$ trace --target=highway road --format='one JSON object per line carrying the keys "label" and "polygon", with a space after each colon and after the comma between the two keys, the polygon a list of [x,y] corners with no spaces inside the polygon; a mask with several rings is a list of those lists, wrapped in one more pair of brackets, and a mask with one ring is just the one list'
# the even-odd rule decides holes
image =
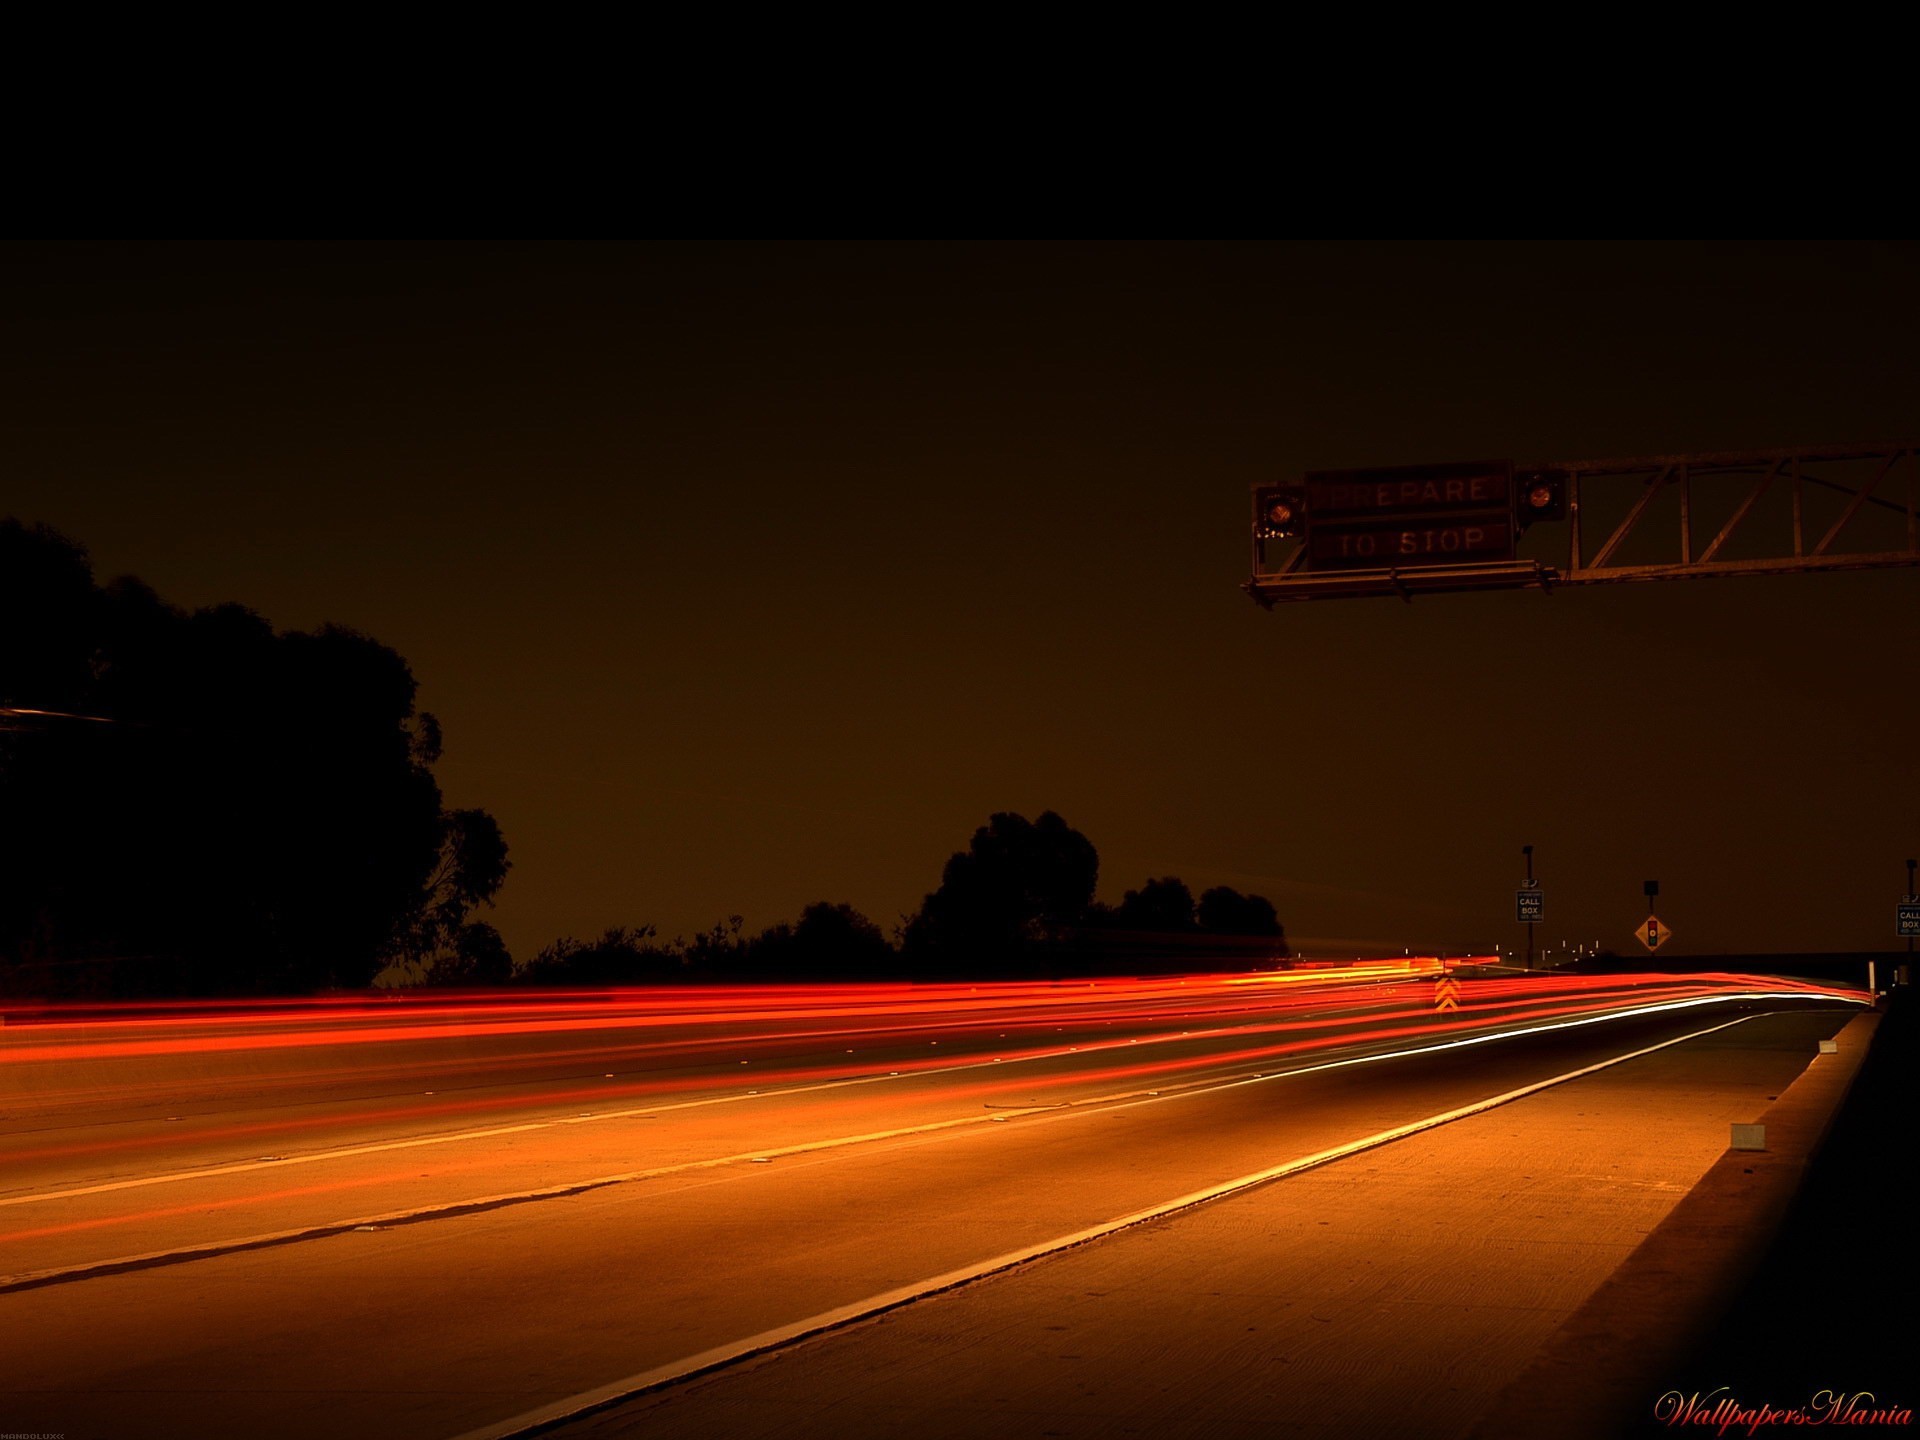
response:
{"label": "highway road", "polygon": [[[1148,1231],[1117,1227],[1217,1190],[1226,1196],[1157,1224],[1193,1236],[1261,1196],[1381,1198],[1370,1157],[1394,1156],[1468,1208],[1504,1214],[1484,1187],[1499,1128],[1557,1104],[1630,1138],[1618,1156],[1544,1169],[1586,1179],[1561,1222],[1593,1235],[1530,1309],[1536,1322],[1571,1310],[1725,1147],[1726,1126],[1783,1089],[1864,996],[1743,978],[1602,979],[1467,972],[1459,1011],[1437,1011],[1432,967],[1387,965],[1338,971],[1002,986],[859,986],[375,1000],[4,1014],[0,1048],[0,1431],[82,1435],[497,1435],[780,1338],[1111,1232],[1073,1255],[1129,1254]],[[1352,1267],[1352,1240],[1297,1278],[1302,1299]],[[1515,1368],[1538,1346],[1537,1322],[1494,1337]],[[972,1372],[958,1342],[939,1369],[949,1385]],[[1066,1257],[1038,1260],[1020,1274],[1060,1273]],[[1392,1342],[1361,1327],[1356,1355]],[[1123,1325],[1155,1328],[1151,1303]]]}

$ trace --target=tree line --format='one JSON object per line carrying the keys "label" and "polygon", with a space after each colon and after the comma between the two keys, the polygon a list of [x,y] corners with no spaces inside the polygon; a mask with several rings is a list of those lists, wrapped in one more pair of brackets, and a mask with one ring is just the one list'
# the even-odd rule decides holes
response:
{"label": "tree line", "polygon": [[796,924],[778,924],[750,937],[736,915],[698,936],[662,941],[652,926],[610,929],[595,940],[561,939],[517,967],[502,959],[486,972],[445,969],[434,977],[453,983],[529,983],[547,985],[758,982],[798,979],[834,981],[1047,978],[1125,971],[1268,966],[1290,955],[1283,929],[1269,900],[1221,886],[1196,896],[1175,876],[1150,880],[1112,907],[1094,900],[1099,870],[1097,849],[1086,836],[1051,810],[1032,820],[1013,812],[995,813],[945,865],[939,886],[889,936],[849,905],[821,902],[805,907]]}
{"label": "tree line", "polygon": [[433,773],[444,743],[438,721],[416,707],[417,684],[404,658],[371,637],[339,626],[283,633],[238,603],[182,610],[132,576],[98,584],[85,548],[52,528],[0,520],[0,991],[33,995],[290,994],[370,985],[376,978],[447,985],[581,985],[802,980],[996,978],[1269,963],[1288,954],[1283,930],[1269,901],[1220,886],[1196,896],[1176,877],[1152,879],[1111,907],[1095,901],[1100,859],[1092,842],[1058,815],[994,814],[945,865],[938,886],[888,934],[848,905],[822,902],[751,936],[736,915],[695,937],[663,940],[649,924],[610,930],[593,940],[561,939],[519,962],[484,919],[511,868],[504,836],[484,809],[447,809]]}

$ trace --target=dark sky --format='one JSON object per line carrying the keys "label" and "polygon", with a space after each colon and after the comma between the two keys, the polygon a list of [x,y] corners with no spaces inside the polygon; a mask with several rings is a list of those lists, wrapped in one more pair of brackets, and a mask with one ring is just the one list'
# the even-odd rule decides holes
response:
{"label": "dark sky", "polygon": [[1308,948],[1517,944],[1511,894],[1529,841],[1548,895],[1541,940],[1629,946],[1651,876],[1680,951],[1889,948],[1905,857],[1920,853],[1915,660],[1920,570],[1258,607],[1244,596],[1248,485],[1317,468],[1500,457],[1552,460],[1916,437],[1920,422],[1920,245],[1363,244],[9,246],[1,289],[0,512],[51,523],[90,546],[100,577],[136,572],[178,604],[242,600],[284,629],[343,622],[403,652],[445,728],[447,800],[498,815],[515,863],[495,918],[517,953],[619,923],[690,934],[733,912],[757,929],[817,899],[846,900],[890,926],[993,810],[1058,810],[1099,846],[1104,899],[1157,874],[1265,892]]}

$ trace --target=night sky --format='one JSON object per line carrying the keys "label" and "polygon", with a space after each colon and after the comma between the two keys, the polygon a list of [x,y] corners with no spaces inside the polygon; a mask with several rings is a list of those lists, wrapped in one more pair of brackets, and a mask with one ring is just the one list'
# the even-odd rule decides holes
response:
{"label": "night sky", "polygon": [[1630,950],[1650,877],[1679,952],[1890,949],[1905,857],[1920,854],[1919,569],[1257,607],[1246,598],[1248,486],[1314,469],[1500,457],[1550,461],[1920,436],[1920,244],[438,244],[8,246],[1,289],[0,512],[49,523],[89,546],[100,579],[132,571],[184,606],[238,599],[288,630],[334,621],[367,631],[406,655],[446,733],[446,800],[497,814],[515,862],[494,919],[517,954],[620,923],[688,935],[736,912],[755,930],[818,900],[848,901],[890,929],[991,812],[1057,810],[1099,846],[1103,900],[1161,874],[1269,895],[1299,949],[1332,953],[1521,944],[1511,895],[1532,842],[1548,910],[1538,938]]}

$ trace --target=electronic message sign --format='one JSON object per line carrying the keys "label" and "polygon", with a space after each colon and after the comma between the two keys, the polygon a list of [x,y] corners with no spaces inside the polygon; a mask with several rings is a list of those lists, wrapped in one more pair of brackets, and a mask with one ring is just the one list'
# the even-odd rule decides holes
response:
{"label": "electronic message sign", "polygon": [[1514,558],[1516,533],[1512,466],[1509,462],[1491,461],[1431,466],[1312,472],[1305,477],[1304,496],[1306,562],[1311,570],[1408,568],[1468,562],[1508,561]]}

